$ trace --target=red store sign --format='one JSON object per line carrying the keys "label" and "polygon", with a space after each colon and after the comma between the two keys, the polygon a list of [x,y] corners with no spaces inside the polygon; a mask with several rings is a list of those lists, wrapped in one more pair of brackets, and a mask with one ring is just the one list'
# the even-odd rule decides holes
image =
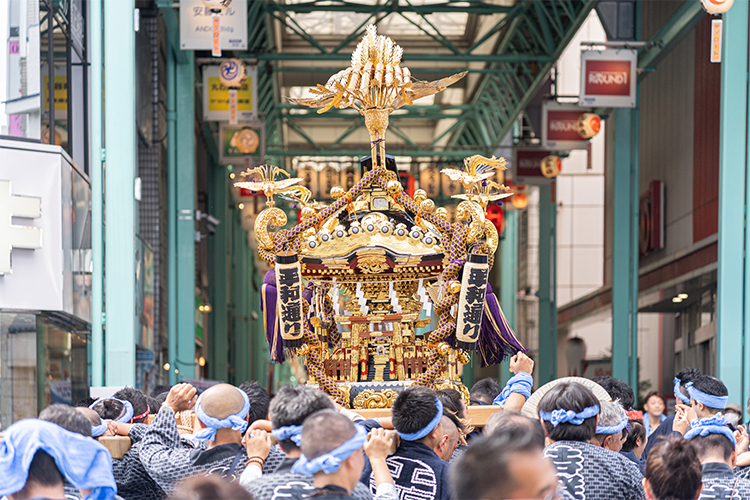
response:
{"label": "red store sign", "polygon": [[561,150],[586,149],[588,145],[588,141],[581,136],[578,131],[578,121],[582,114],[586,113],[588,109],[569,104],[561,104],[554,101],[546,101],[542,106],[543,120],[542,147],[552,150]]}
{"label": "red store sign", "polygon": [[599,51],[591,50],[583,50],[581,56],[581,89],[579,99],[580,104],[584,106],[611,107],[635,107],[636,72],[637,51],[629,49],[616,49]]}

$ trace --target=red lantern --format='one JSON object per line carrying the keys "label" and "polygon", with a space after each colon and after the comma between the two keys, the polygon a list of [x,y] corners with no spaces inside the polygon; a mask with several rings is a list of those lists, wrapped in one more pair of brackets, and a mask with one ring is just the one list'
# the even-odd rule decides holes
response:
{"label": "red lantern", "polygon": [[500,235],[505,227],[504,214],[503,210],[500,206],[492,204],[488,206],[486,212],[486,219],[493,223],[497,230]]}

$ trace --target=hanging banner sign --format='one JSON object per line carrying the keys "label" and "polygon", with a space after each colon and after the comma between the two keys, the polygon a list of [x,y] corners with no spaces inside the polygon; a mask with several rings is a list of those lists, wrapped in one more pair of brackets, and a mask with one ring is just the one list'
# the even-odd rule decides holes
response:
{"label": "hanging banner sign", "polygon": [[421,189],[425,190],[427,198],[436,198],[440,193],[441,174],[437,167],[433,165],[430,165],[420,171],[419,183]]}
{"label": "hanging banner sign", "polygon": [[602,51],[584,50],[581,54],[581,87],[579,101],[581,105],[589,107],[635,107],[636,85],[637,73],[636,69],[637,51],[632,49],[615,49]]}
{"label": "hanging banner sign", "polygon": [[648,191],[640,195],[639,226],[639,254],[641,257],[649,254],[657,250],[663,249],[665,245],[665,186],[662,181],[656,180],[650,183]]}
{"label": "hanging banner sign", "polygon": [[722,19],[713,19],[711,26],[711,46],[710,63],[721,63],[721,58],[722,32],[723,23]]}
{"label": "hanging banner sign", "polygon": [[361,178],[359,165],[352,165],[354,164],[343,167],[340,173],[340,184],[343,189],[347,191],[353,187]]}
{"label": "hanging banner sign", "polygon": [[545,101],[542,106],[542,147],[554,150],[562,150],[587,149],[589,142],[582,138],[578,130],[578,126],[579,118],[588,110],[575,105],[558,103],[554,101]]}
{"label": "hanging banner sign", "polygon": [[[222,84],[219,74],[219,66],[203,66],[203,113],[205,121],[230,121],[230,89]],[[257,80],[257,67],[248,65],[246,69],[247,73],[247,78],[237,90],[237,108],[236,117],[238,122],[256,119],[257,114],[256,108],[257,96],[256,84]]]}
{"label": "hanging banner sign", "polygon": [[550,184],[553,179],[549,179],[543,176],[541,167],[543,159],[552,154],[550,151],[541,149],[515,149],[515,160],[513,163],[515,170],[513,178],[514,183],[535,185]]}
{"label": "hanging banner sign", "polygon": [[[213,19],[211,9],[205,6],[202,0],[180,0],[180,46],[182,50],[209,50],[214,52],[213,39]],[[221,14],[220,27],[221,32],[220,45],[220,50],[247,50],[247,0],[234,0],[229,7],[223,10]]]}
{"label": "hanging banner sign", "polygon": [[230,125],[222,123],[220,127],[219,144],[219,162],[223,165],[244,165],[245,159],[250,156],[254,165],[259,165],[264,161],[265,153],[265,143],[264,122],[260,121],[254,121],[252,122],[242,123],[235,125]]}

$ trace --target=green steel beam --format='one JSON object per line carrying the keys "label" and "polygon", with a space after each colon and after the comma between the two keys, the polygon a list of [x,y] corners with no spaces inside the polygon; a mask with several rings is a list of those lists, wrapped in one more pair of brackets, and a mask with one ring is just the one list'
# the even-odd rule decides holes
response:
{"label": "green steel beam", "polygon": [[[518,256],[518,212],[514,210],[510,211],[505,210],[505,227],[500,244],[500,268],[501,278],[499,298],[502,309],[511,328],[516,332],[517,320]],[[507,359],[500,364],[499,378],[501,385],[505,384],[511,376],[509,370],[509,360]]]}
{"label": "green steel beam", "polygon": [[557,285],[556,260],[556,207],[552,200],[551,184],[539,186],[539,290],[538,294],[539,304],[538,345],[538,361],[536,365],[538,372],[538,385],[540,386],[557,378],[557,317],[556,294]]}
{"label": "green steel beam", "polygon": [[[749,284],[750,267],[746,252],[750,245],[750,232],[744,221],[749,208],[745,195],[750,179],[747,174],[748,154],[748,89],[748,2],[739,2],[724,16],[721,74],[719,185],[718,268],[717,311],[717,375],[726,385],[729,391],[730,402],[742,404],[747,401],[750,390],[749,344],[747,336],[750,331],[750,295]],[[740,237],[744,231],[745,239]]]}
{"label": "green steel beam", "polygon": [[[103,171],[102,167],[103,153],[103,120],[102,93],[92,92],[91,97],[91,203],[92,273],[92,324],[91,347],[91,378],[93,386],[104,386],[104,263],[103,216]],[[90,32],[91,89],[103,89],[102,70],[102,36],[103,32],[102,15],[102,2],[99,0],[90,2],[89,20],[91,27]]]}
{"label": "green steel beam", "polygon": [[[388,13],[416,13],[422,15],[449,13],[460,14],[464,13],[486,15],[508,13],[513,8],[503,5],[495,5],[483,2],[472,2],[468,5],[455,2],[450,2],[420,5],[414,5],[407,2],[397,2],[390,0],[385,10]],[[318,2],[311,1],[292,4],[282,4],[270,1],[270,8],[276,11],[301,14],[323,11],[371,14],[374,6],[362,3],[338,2],[331,4],[322,4]]]}
{"label": "green steel beam", "polygon": [[135,0],[121,0],[117,2],[107,2],[103,15],[104,35],[103,39],[104,67],[104,131],[106,171],[105,187],[106,199],[105,239],[106,243],[105,258],[106,273],[105,292],[107,306],[105,384],[112,386],[135,385],[135,361],[137,318],[135,314],[136,280],[136,202],[133,191],[136,173],[136,116],[134,95],[135,81],[135,43],[134,16]]}
{"label": "green steel beam", "polygon": [[[311,156],[315,157],[334,156],[362,156],[369,155],[369,151],[365,146],[357,149],[339,149],[325,148],[317,150],[313,149],[292,149],[288,146],[280,145],[267,145],[266,156],[278,156],[282,157],[293,156]],[[395,146],[388,146],[387,153],[396,156],[404,156],[437,157],[449,159],[463,159],[465,157],[483,153],[482,149],[476,148],[468,148],[464,150],[450,149],[452,150],[437,150],[421,148],[414,149]]]}
{"label": "green steel beam", "polygon": [[[597,0],[521,0],[519,12],[508,24],[494,56],[499,58],[510,57],[518,58],[516,66],[508,66],[508,62],[492,63],[491,67],[508,68],[519,68],[517,72],[505,74],[489,74],[484,76],[471,100],[474,110],[470,112],[471,117],[462,124],[451,138],[448,145],[471,144],[482,149],[484,154],[491,154],[511,129],[516,118],[525,108],[544,82],[553,66],[582,24],[595,4]],[[504,109],[505,119],[499,119],[494,115],[481,113],[482,109],[488,107],[490,102],[501,103]],[[481,122],[487,131],[491,131],[489,141],[484,137],[477,137],[468,124]],[[556,26],[556,30],[538,28],[543,24]],[[552,53],[546,51],[550,48],[554,48]],[[533,54],[545,54],[540,57]]]}
{"label": "green steel beam", "polygon": [[[401,61],[457,62],[510,63],[552,63],[556,60],[549,55],[539,55],[526,53],[508,54],[471,54],[413,53],[405,52]],[[271,53],[259,53],[241,52],[241,58],[253,58],[263,61],[347,61],[351,60],[351,54],[339,53],[303,52],[293,53],[289,52]]]}
{"label": "green steel beam", "polygon": [[176,80],[175,92],[176,102],[176,151],[176,212],[170,214],[176,226],[176,327],[176,349],[175,366],[179,371],[180,378],[194,378],[195,356],[195,197],[195,79],[194,56],[192,51],[187,51],[188,62],[176,64],[175,72]]}

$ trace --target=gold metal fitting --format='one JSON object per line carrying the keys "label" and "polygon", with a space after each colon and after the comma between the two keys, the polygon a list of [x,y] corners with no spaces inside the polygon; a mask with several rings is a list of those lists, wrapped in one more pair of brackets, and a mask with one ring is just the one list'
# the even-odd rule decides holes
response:
{"label": "gold metal fitting", "polygon": [[425,200],[421,202],[420,206],[421,210],[427,213],[432,213],[435,209],[435,203],[433,200],[429,199],[425,199]]}
{"label": "gold metal fitting", "polygon": [[400,182],[396,180],[389,180],[386,186],[389,193],[395,193],[402,189],[402,186]]}
{"label": "gold metal fitting", "polygon": [[316,317],[312,317],[310,320],[310,324],[311,323],[313,327],[318,328],[321,326],[322,322],[320,318]]}
{"label": "gold metal fitting", "polygon": [[445,356],[449,353],[451,348],[450,347],[447,343],[443,342],[442,342],[438,344],[437,349],[441,356]]}
{"label": "gold metal fitting", "polygon": [[427,199],[427,194],[425,190],[421,189],[417,189],[414,193],[413,200],[414,198],[415,203],[419,205],[420,204]]}
{"label": "gold metal fitting", "polygon": [[464,365],[469,363],[471,360],[471,356],[466,352],[462,350],[458,350],[457,353],[457,360],[460,364]]}
{"label": "gold metal fitting", "polygon": [[311,218],[315,216],[316,212],[314,208],[310,207],[303,207],[301,211],[301,214],[302,220],[306,220]]}
{"label": "gold metal fitting", "polygon": [[308,345],[307,344],[303,344],[302,346],[297,349],[297,355],[299,356],[303,356],[307,355],[310,351],[310,349]]}
{"label": "gold metal fitting", "polygon": [[335,186],[331,188],[330,193],[331,197],[334,199],[338,199],[342,197],[345,193],[345,190],[340,186]]}
{"label": "gold metal fitting", "polygon": [[456,281],[452,281],[448,284],[448,288],[449,292],[455,295],[459,294],[461,290],[461,286],[460,282]]}
{"label": "gold metal fitting", "polygon": [[437,217],[445,221],[449,220],[448,219],[448,212],[446,208],[442,207],[438,207],[435,213]]}

